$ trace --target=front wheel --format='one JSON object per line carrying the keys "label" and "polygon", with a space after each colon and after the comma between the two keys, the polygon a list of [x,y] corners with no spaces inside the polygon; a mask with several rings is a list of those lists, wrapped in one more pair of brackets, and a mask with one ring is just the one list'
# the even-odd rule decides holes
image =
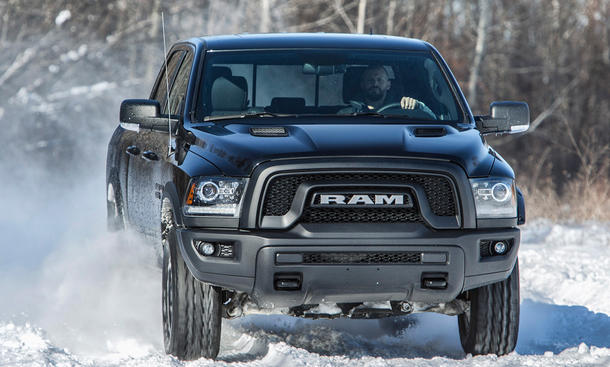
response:
{"label": "front wheel", "polygon": [[182,360],[192,360],[200,358],[216,358],[219,351],[221,331],[221,293],[219,289],[210,285],[199,281],[193,277],[182,258],[173,221],[162,223],[163,255],[162,300],[164,344],[166,353],[173,355]]}
{"label": "front wheel", "polygon": [[459,332],[462,346],[465,352],[475,355],[487,354],[506,355],[515,349],[518,335],[520,298],[519,293],[519,270],[517,261],[512,272],[506,280],[471,290],[467,292],[466,296],[470,303],[469,309],[458,317]]}

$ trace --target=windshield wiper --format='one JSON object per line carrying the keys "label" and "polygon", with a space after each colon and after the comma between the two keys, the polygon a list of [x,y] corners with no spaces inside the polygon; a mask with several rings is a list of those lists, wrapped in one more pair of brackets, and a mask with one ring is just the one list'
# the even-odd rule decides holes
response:
{"label": "windshield wiper", "polygon": [[367,111],[362,111],[350,113],[341,114],[335,115],[338,116],[345,116],[349,117],[356,116],[370,116],[374,117],[391,118],[403,118],[408,119],[412,118],[409,115],[405,114],[387,114],[381,113],[374,111],[369,111],[371,110]]}
{"label": "windshield wiper", "polygon": [[297,117],[297,114],[280,114],[264,111],[260,112],[251,112],[240,114],[228,115],[206,116],[204,117],[204,121],[216,121],[221,120],[246,118],[257,117]]}
{"label": "windshield wiper", "polygon": [[375,111],[368,111],[364,110],[366,111],[362,111],[354,112],[347,115],[354,116],[376,116],[385,117],[387,116],[383,114]]}

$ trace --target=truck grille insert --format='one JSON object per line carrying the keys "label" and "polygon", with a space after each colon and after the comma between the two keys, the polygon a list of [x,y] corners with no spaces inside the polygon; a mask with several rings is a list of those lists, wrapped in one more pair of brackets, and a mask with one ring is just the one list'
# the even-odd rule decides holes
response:
{"label": "truck grille insert", "polygon": [[313,208],[309,207],[304,210],[301,221],[305,223],[387,223],[410,222],[423,222],[418,210],[414,208]]}
{"label": "truck grille insert", "polygon": [[[389,173],[313,173],[280,175],[272,178],[268,185],[263,205],[263,216],[282,216],[288,213],[298,187],[305,182],[329,181],[338,183],[334,189],[340,190],[346,188],[339,183],[344,182],[352,184],[363,182],[363,186],[373,189],[371,182],[394,182],[418,184],[423,187],[429,205],[433,213],[438,216],[455,216],[457,211],[453,187],[447,177],[431,175]],[[336,208],[312,208],[307,204],[300,221],[306,223],[355,223],[371,222],[375,223],[422,222],[417,206],[413,208],[366,208],[362,207]]]}
{"label": "truck grille insert", "polygon": [[421,263],[422,257],[421,252],[305,252],[303,255],[303,263],[306,264],[417,264]]}

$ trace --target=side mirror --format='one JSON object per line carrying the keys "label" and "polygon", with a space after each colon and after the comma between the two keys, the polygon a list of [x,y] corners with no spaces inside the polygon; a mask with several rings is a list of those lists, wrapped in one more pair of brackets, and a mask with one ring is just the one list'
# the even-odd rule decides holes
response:
{"label": "side mirror", "polygon": [[160,113],[160,106],[159,102],[155,100],[139,99],[128,99],[121,102],[120,113],[120,123],[124,128],[132,130],[138,130],[143,129],[162,132],[175,131],[179,120],[173,116],[162,116]]}
{"label": "side mirror", "polygon": [[475,119],[477,125],[477,129],[483,134],[502,134],[507,133],[512,134],[527,131],[530,123],[530,117],[529,108],[526,102],[503,101],[499,102],[493,102],[490,106],[490,116],[476,116]]}

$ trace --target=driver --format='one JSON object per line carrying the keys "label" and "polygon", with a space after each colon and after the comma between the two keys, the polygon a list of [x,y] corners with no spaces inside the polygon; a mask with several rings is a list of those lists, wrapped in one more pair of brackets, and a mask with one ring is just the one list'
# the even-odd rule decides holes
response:
{"label": "driver", "polygon": [[[387,106],[397,102],[390,97],[388,92],[391,86],[391,82],[387,70],[381,65],[371,65],[363,71],[360,81],[360,94],[356,96],[357,101],[362,103],[370,110],[376,110],[384,106]],[[411,110],[419,108],[434,115],[425,104],[411,97],[403,96],[400,100],[400,108],[407,110]]]}

